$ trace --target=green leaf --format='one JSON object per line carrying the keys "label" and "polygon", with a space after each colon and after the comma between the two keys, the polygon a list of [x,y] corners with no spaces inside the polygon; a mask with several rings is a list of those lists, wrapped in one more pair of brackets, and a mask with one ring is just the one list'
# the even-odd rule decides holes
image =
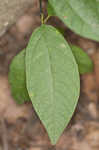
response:
{"label": "green leaf", "polygon": [[54,12],[54,15],[58,16],[67,26],[78,34],[87,38],[93,39],[94,40],[99,41],[99,1],[93,0],[60,0],[48,0],[51,6],[50,7],[50,11],[51,13],[51,8],[53,8],[52,12]]}
{"label": "green leaf", "polygon": [[[94,67],[93,63],[89,56],[80,48],[79,47],[74,45],[70,45],[71,47],[72,52],[76,60],[76,62],[78,65],[79,73],[82,74],[89,73],[93,71],[93,67]],[[64,35],[64,30],[60,29],[62,28],[57,28],[58,31],[63,35]]]}
{"label": "green leaf", "polygon": [[47,3],[47,7],[48,15],[51,16],[56,16],[56,13],[55,13],[53,8],[51,4],[49,2]]}
{"label": "green leaf", "polygon": [[69,122],[72,116],[76,106],[78,100],[79,94],[80,85],[79,78],[78,67],[75,60],[73,55],[69,46],[61,34],[53,27],[45,25],[43,25],[35,31],[32,35],[26,50],[26,71],[27,87],[29,95],[32,101],[34,107],[37,113],[44,125],[46,129],[51,140],[52,144],[56,144],[57,141],[62,132]]}
{"label": "green leaf", "polygon": [[72,45],[71,44],[71,49],[75,58],[78,65],[79,70],[80,74],[88,73],[93,71],[93,63],[89,56],[80,48],[76,46]]}
{"label": "green leaf", "polygon": [[65,34],[64,29],[58,27],[57,29],[64,37],[64,32]]}
{"label": "green leaf", "polygon": [[25,68],[25,50],[23,50],[16,56],[15,57],[12,61],[11,65],[10,65],[9,80],[11,89],[12,95],[18,104],[22,104],[26,101],[30,100],[27,90],[26,85],[26,76],[25,71],[26,73]]}

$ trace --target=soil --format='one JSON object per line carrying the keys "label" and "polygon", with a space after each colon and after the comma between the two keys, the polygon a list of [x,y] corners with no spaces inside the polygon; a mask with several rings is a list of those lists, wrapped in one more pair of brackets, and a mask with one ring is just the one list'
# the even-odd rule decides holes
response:
{"label": "soil", "polygon": [[27,0],[29,1],[25,0],[12,0],[14,1],[6,0],[0,0],[0,23],[1,21],[0,26],[0,35],[5,32],[7,28],[17,20],[24,12],[27,8],[29,6],[33,6],[33,2],[35,1],[31,0]]}
{"label": "soil", "polygon": [[10,87],[8,82],[8,78],[9,66],[14,56],[20,51],[27,46],[30,36],[32,33],[40,24],[39,12],[37,2],[36,4],[36,0],[34,7],[29,7],[24,13],[17,21],[16,24],[12,25],[0,39],[0,150],[99,150],[99,43],[88,39],[83,38],[77,35],[70,30],[57,18],[53,17],[49,19],[48,24],[51,24],[58,28],[59,27],[64,30],[64,37],[71,43],[81,47],[92,59],[94,63],[94,70],[92,73],[83,75],[81,77],[81,92],[78,104],[75,112],[70,123],[63,133],[55,147],[51,145],[47,134],[43,126],[35,112],[31,103],[26,103],[20,106],[16,104],[11,95]]}

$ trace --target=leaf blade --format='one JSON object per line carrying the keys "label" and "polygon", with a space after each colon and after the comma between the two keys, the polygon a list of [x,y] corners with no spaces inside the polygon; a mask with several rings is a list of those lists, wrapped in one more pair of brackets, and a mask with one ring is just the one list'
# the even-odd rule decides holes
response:
{"label": "leaf blade", "polygon": [[56,16],[56,13],[55,13],[53,8],[51,4],[48,2],[47,5],[47,11],[49,16]]}
{"label": "leaf blade", "polygon": [[23,50],[17,55],[16,55],[12,61],[11,65],[10,65],[9,80],[11,90],[12,96],[13,96],[15,101],[19,104],[22,104],[26,101],[30,101],[30,100],[27,90],[26,86],[26,82],[25,67],[25,50]]}
{"label": "leaf blade", "polygon": [[[56,17],[57,16],[72,30],[78,34],[84,37],[98,41],[99,41],[99,3],[98,1],[88,0],[70,0],[63,0],[59,1],[55,0],[49,0],[50,5],[51,5],[54,10],[54,13],[56,13]],[[50,6],[50,10],[51,12],[51,8]]]}
{"label": "leaf blade", "polygon": [[71,49],[75,58],[78,65],[79,71],[80,74],[89,73],[93,71],[93,63],[89,56],[80,48],[74,45],[71,45]]}
{"label": "leaf blade", "polygon": [[[58,33],[56,29],[50,26],[43,25],[35,31],[32,36],[26,51],[26,69],[27,87],[32,103],[36,111],[44,125],[47,131],[52,143],[55,144],[62,133],[65,127],[68,123],[73,113],[77,103],[79,94],[79,77],[78,68],[73,55],[67,43],[64,39],[60,33]],[[63,68],[66,68],[63,66],[67,66],[67,70]],[[72,75],[72,81],[69,79]],[[71,104],[71,106],[69,106],[69,105],[69,100]],[[65,75],[68,79],[65,80]],[[74,83],[72,87],[71,86],[72,83]],[[71,97],[71,92],[69,91],[72,91],[72,95]],[[74,88],[73,87],[76,87],[76,89]]]}

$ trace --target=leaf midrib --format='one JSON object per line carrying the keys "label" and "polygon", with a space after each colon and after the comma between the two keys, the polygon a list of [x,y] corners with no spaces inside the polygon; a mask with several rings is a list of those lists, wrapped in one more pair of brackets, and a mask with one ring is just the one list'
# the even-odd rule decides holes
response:
{"label": "leaf midrib", "polygon": [[[48,61],[49,65],[48,69],[49,67],[49,72],[50,76],[49,74],[50,78],[50,83],[51,87],[50,85],[51,89],[50,91],[51,95],[51,99],[52,103],[51,105],[53,105],[54,99],[55,98],[54,93],[55,90],[53,89],[55,89],[54,86],[53,74],[52,71],[53,73],[52,69],[52,65],[51,62],[50,64],[51,60],[49,52],[49,47],[47,43],[46,41],[45,43],[46,39],[43,35],[44,41],[44,43],[46,47],[47,51]],[[49,107],[52,108],[54,107]],[[53,121],[54,121],[54,120],[53,119]]]}

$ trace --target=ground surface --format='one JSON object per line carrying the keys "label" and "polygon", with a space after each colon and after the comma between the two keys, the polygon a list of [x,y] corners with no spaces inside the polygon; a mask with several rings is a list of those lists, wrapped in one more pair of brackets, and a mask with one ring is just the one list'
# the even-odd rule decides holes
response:
{"label": "ground surface", "polygon": [[6,30],[6,28],[15,22],[20,16],[21,15],[22,15],[27,7],[28,6],[33,6],[33,4],[34,0],[27,0],[29,1],[25,0],[12,0],[14,1],[8,0],[0,0],[0,34]]}
{"label": "ground surface", "polygon": [[57,27],[61,26],[61,28],[65,30],[65,35],[68,41],[79,46],[85,50],[88,53],[92,59],[94,63],[94,73],[88,74],[81,76],[81,93],[77,107],[74,115],[71,122],[65,130],[59,141],[56,146],[56,148],[51,146],[46,132],[42,124],[35,113],[31,103],[27,103],[21,106],[16,105],[11,96],[11,93],[8,82],[8,77],[9,65],[13,57],[21,50],[26,47],[30,36],[32,32],[36,27],[40,25],[40,22],[38,8],[36,1],[34,1],[35,3],[34,7],[29,8],[20,19],[18,19],[17,23],[10,27],[8,31],[0,38],[0,150],[55,150],[53,149],[60,150],[99,150],[99,43],[86,39],[80,37],[72,32],[63,25],[59,20],[55,18],[51,18],[48,23],[54,22],[52,24]]}

